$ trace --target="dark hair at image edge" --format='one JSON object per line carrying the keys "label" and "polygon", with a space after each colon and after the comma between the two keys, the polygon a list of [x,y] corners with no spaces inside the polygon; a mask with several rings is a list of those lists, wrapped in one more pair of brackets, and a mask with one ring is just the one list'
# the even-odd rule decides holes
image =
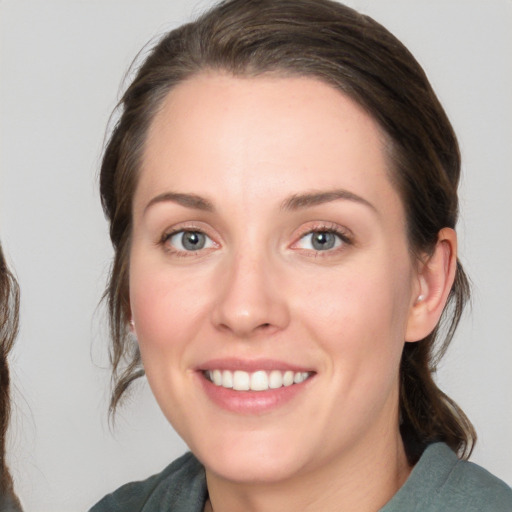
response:
{"label": "dark hair at image edge", "polygon": [[8,268],[0,244],[0,509],[15,510],[21,510],[20,504],[14,493],[12,479],[7,467],[5,456],[6,437],[10,416],[10,379],[8,363],[8,355],[14,343],[18,331],[19,313],[19,286]]}
{"label": "dark hair at image edge", "polygon": [[[280,76],[307,76],[326,82],[357,102],[381,126],[390,163],[390,178],[400,195],[405,208],[411,252],[419,258],[432,252],[441,228],[455,227],[458,213],[457,190],[460,172],[460,153],[453,129],[423,70],[406,48],[379,23],[341,4],[327,0],[233,0],[220,3],[197,20],[170,32],[155,45],[119,103],[120,117],[107,144],[101,169],[100,183],[103,208],[110,223],[110,236],[116,252],[105,297],[108,303],[112,343],[113,389],[110,409],[112,414],[128,386],[143,373],[137,343],[128,337],[128,323],[130,315],[128,274],[131,228],[132,202],[149,125],[169,91],[177,84],[200,72],[219,71],[246,78],[270,72]],[[422,341],[405,344],[400,369],[400,427],[409,461],[415,464],[427,444],[443,440],[462,457],[468,457],[476,439],[473,427],[460,408],[435,385],[433,378],[437,364],[451,340],[469,295],[469,284],[462,267],[458,261],[455,281],[439,326]]]}

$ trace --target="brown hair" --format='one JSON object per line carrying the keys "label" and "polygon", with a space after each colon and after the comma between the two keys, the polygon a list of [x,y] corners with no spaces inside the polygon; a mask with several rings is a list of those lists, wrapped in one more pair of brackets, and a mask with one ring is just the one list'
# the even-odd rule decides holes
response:
{"label": "brown hair", "polygon": [[3,511],[9,504],[8,510],[21,510],[19,503],[13,491],[12,479],[8,470],[5,458],[6,435],[10,417],[10,377],[7,357],[13,345],[18,330],[19,314],[19,288],[17,283],[6,264],[1,245],[0,246],[0,507]]}
{"label": "brown hair", "polygon": [[[228,72],[236,76],[251,76],[271,72],[287,75],[309,76],[328,83],[357,102],[379,123],[387,138],[392,180],[405,206],[411,251],[416,255],[429,253],[435,245],[439,231],[445,227],[455,228],[458,212],[457,189],[460,171],[460,153],[453,129],[422,68],[406,48],[389,32],[371,18],[331,0],[229,0],[220,3],[194,22],[180,27],[168,33],[153,48],[120,101],[120,117],[107,144],[101,169],[101,195],[103,207],[110,223],[110,232],[115,254],[110,280],[105,295],[108,301],[112,341],[111,352],[114,385],[111,406],[113,412],[122,394],[134,379],[143,374],[137,344],[128,340],[127,323],[130,315],[128,273],[133,197],[148,127],[164,99],[173,86],[199,72],[210,69]],[[400,396],[401,430],[409,461],[414,464],[428,443],[438,440],[444,441],[462,456],[468,456],[476,437],[472,425],[457,405],[438,388],[432,378],[437,362],[450,342],[469,294],[469,283],[459,262],[456,277],[440,324],[446,326],[444,338],[440,339],[440,326],[421,342],[405,344],[400,370],[401,381]]]}

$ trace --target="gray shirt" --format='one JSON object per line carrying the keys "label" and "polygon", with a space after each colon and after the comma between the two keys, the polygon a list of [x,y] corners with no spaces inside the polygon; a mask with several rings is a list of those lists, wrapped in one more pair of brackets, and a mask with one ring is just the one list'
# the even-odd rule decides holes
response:
{"label": "gray shirt", "polygon": [[[450,448],[444,443],[434,443],[426,449],[405,483],[394,496],[379,512],[483,512],[512,512],[512,488],[474,463],[459,460]],[[126,484],[113,493],[108,495],[92,508],[89,512],[202,512],[207,495],[206,482],[204,468],[190,452],[175,461],[160,473],[144,481]]]}

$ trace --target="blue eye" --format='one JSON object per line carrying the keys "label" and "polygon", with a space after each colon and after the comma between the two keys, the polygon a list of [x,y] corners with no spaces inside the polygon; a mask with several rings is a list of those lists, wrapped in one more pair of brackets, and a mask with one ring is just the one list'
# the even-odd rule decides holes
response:
{"label": "blue eye", "polygon": [[198,251],[202,249],[213,247],[213,241],[205,234],[199,231],[192,231],[182,230],[167,236],[165,242],[177,251]]}
{"label": "blue eye", "polygon": [[322,230],[309,232],[301,238],[298,244],[298,248],[319,251],[327,251],[339,247],[344,241],[340,235],[332,231]]}

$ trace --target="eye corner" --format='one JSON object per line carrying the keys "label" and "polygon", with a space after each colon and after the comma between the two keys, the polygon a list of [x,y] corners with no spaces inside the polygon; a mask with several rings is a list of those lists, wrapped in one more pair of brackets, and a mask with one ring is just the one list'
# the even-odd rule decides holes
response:
{"label": "eye corner", "polygon": [[344,249],[348,246],[354,245],[354,237],[352,232],[348,229],[333,223],[324,223],[315,223],[304,226],[299,233],[291,246],[292,249],[313,253],[315,257],[324,254],[326,255],[336,253]]}
{"label": "eye corner", "polygon": [[219,243],[208,233],[202,228],[195,226],[177,226],[164,231],[157,242],[157,245],[161,247],[168,254],[176,256],[198,256],[210,250],[216,249],[220,247]]}

